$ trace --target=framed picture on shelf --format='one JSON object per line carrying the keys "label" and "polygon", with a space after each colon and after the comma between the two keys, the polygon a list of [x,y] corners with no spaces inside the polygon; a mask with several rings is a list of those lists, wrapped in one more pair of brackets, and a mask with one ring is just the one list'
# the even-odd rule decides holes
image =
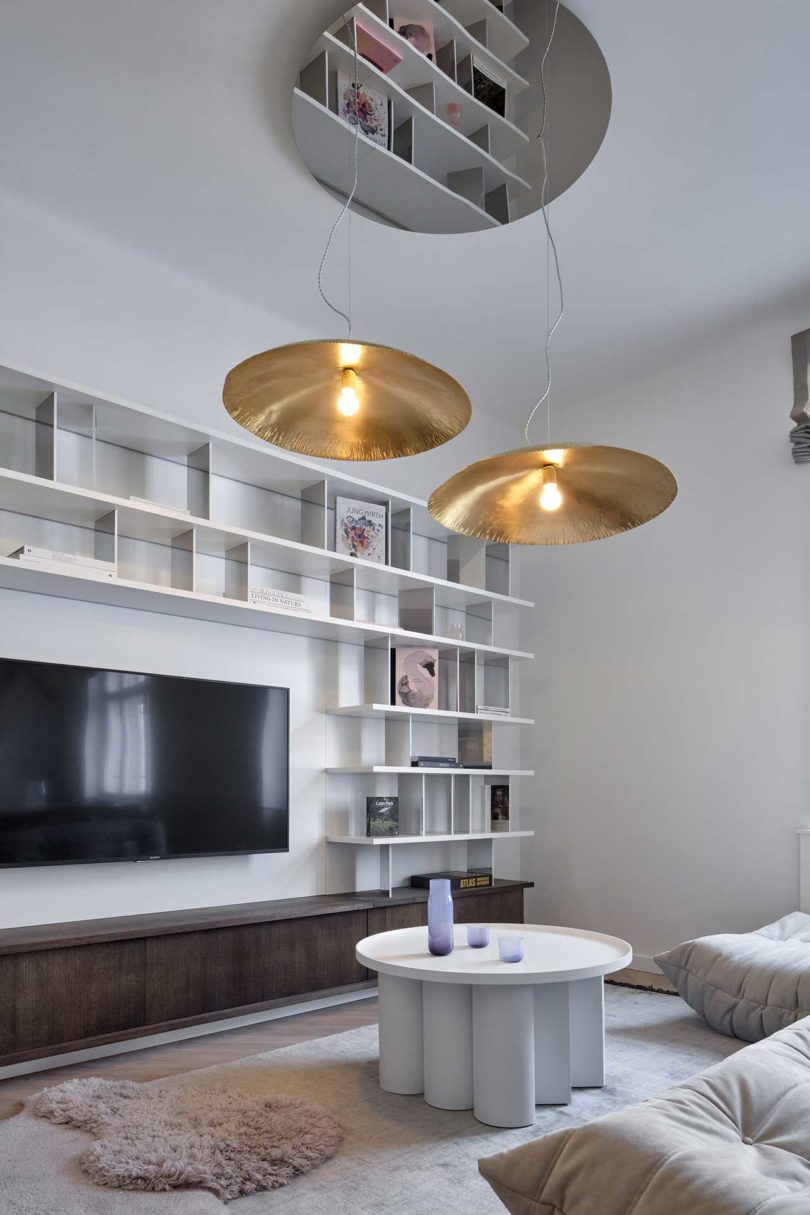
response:
{"label": "framed picture on shelf", "polygon": [[386,95],[361,81],[354,81],[350,75],[338,69],[337,74],[337,113],[342,120],[352,127],[358,124],[360,133],[372,142],[387,149],[389,145],[389,101]]}
{"label": "framed picture on shelf", "polygon": [[431,62],[436,62],[436,51],[433,22],[427,19],[416,21],[395,14],[393,18],[393,29],[402,37],[428,58]]}
{"label": "framed picture on shelf", "polygon": [[378,837],[395,836],[399,834],[399,797],[368,796],[366,800],[366,834],[370,837]]}
{"label": "framed picture on shelf", "polygon": [[510,830],[510,788],[508,784],[484,784],[484,816],[485,824],[489,821],[489,830],[496,832]]}
{"label": "framed picture on shelf", "polygon": [[335,552],[360,560],[382,564],[386,563],[387,511],[385,506],[337,496],[335,510]]}
{"label": "framed picture on shelf", "polygon": [[439,682],[438,677],[439,652],[437,648],[419,647],[398,647],[392,651],[392,705],[415,709],[439,709],[438,695]]}

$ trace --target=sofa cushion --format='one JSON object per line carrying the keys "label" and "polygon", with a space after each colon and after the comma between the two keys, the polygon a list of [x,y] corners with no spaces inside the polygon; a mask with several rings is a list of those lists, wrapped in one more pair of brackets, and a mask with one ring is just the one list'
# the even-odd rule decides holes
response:
{"label": "sofa cushion", "polygon": [[656,956],[655,960],[686,1002],[713,1028],[729,1036],[755,1042],[810,1014],[810,915],[796,912],[752,933],[712,935],[687,942]]}
{"label": "sofa cushion", "polygon": [[606,1116],[587,1125],[555,1133],[479,1162],[480,1170],[512,1215],[754,1215],[808,1215],[810,1200],[810,1022],[802,1022],[736,1054],[662,1096]]}

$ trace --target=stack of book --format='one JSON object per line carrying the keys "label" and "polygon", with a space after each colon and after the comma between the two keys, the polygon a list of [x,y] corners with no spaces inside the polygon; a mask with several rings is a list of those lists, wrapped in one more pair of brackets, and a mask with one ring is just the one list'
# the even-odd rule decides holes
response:
{"label": "stack of book", "polygon": [[417,768],[459,768],[463,766],[456,757],[416,755],[411,757],[411,766]]}
{"label": "stack of book", "polygon": [[500,706],[493,706],[478,704],[476,707],[476,714],[495,717],[502,717],[506,718],[510,716],[510,711],[508,707]]}
{"label": "stack of book", "polygon": [[303,596],[282,590],[269,587],[251,586],[248,592],[248,600],[251,605],[272,609],[281,609],[305,614],[310,613],[311,609]]}
{"label": "stack of book", "polygon": [[64,573],[68,570],[81,576],[102,581],[112,580],[115,576],[115,563],[62,551],[28,545],[22,545],[9,554],[9,557],[28,567],[47,571]]}

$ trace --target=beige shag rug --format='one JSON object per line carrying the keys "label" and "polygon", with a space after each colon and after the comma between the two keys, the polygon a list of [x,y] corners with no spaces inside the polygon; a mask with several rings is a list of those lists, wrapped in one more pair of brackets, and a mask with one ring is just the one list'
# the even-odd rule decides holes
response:
{"label": "beige shag rug", "polygon": [[89,1132],[96,1140],[81,1156],[81,1168],[96,1185],[128,1190],[161,1191],[183,1188],[206,1189],[224,1201],[278,1188],[333,1157],[343,1137],[337,1121],[320,1107],[305,1099],[281,1095],[258,1096],[227,1088],[165,1088],[131,1082],[90,1078],[72,1080],[43,1091],[29,1104],[32,1112],[42,1118]]}

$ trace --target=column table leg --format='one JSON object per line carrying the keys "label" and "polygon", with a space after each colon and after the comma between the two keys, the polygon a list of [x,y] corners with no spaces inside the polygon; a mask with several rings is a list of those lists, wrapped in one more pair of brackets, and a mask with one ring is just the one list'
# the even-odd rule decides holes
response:
{"label": "column table leg", "polygon": [[476,1118],[485,1124],[502,1127],[518,1127],[532,1125],[535,1116],[534,1035],[534,1010],[533,987],[526,985],[474,985],[473,990],[473,1039],[474,1113]]}
{"label": "column table leg", "polygon": [[601,976],[570,983],[570,1014],[572,1057],[572,1083],[574,1087],[602,1087],[605,1082],[604,1047],[604,982]]}
{"label": "column table leg", "polygon": [[420,981],[380,973],[378,977],[379,989],[379,1029],[380,1085],[385,1091],[400,1094],[418,1094],[423,1092],[423,1036],[422,985]]}
{"label": "column table leg", "polygon": [[543,983],[533,987],[534,1007],[535,1099],[537,1104],[568,1104],[571,1100],[571,1036],[568,983]]}
{"label": "column table leg", "polygon": [[462,1110],[473,1108],[472,988],[467,985],[424,981],[422,985],[424,1050],[424,1096],[427,1103],[437,1108],[449,1110]]}

